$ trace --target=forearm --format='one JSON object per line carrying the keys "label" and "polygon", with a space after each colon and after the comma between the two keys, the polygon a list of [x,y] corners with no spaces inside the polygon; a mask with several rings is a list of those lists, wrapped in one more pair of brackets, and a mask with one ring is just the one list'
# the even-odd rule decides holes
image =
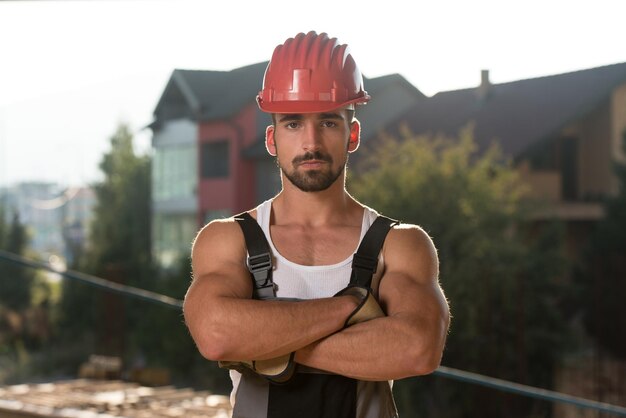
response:
{"label": "forearm", "polygon": [[421,326],[411,321],[390,317],[384,317],[355,325],[306,346],[296,352],[295,362],[311,367],[362,380],[391,380],[431,373],[439,364],[445,336],[444,321],[435,325]]}
{"label": "forearm", "polygon": [[341,329],[346,318],[354,308],[354,301],[347,297],[322,299],[298,302],[276,301],[263,301],[230,297],[213,298],[209,301],[196,300],[192,297],[185,301],[185,319],[192,335],[201,353],[210,360],[231,360],[252,359],[259,360],[271,358],[294,351]]}

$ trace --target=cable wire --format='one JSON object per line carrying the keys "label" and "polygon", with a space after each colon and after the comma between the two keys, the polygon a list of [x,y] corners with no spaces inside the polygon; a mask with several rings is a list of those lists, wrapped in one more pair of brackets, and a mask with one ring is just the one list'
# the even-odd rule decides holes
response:
{"label": "cable wire", "polygon": [[441,366],[432,374],[456,380],[488,387],[529,397],[550,401],[571,404],[583,408],[591,409],[621,416],[626,416],[626,408],[618,406],[586,399],[557,392],[512,382],[443,366]]}
{"label": "cable wire", "polygon": [[4,259],[27,267],[49,271],[70,279],[77,280],[102,289],[145,300],[172,308],[181,310],[183,305],[182,301],[177,299],[150,291],[114,282],[95,276],[70,270],[60,271],[54,268],[48,263],[34,260],[12,253],[0,249],[0,259]]}

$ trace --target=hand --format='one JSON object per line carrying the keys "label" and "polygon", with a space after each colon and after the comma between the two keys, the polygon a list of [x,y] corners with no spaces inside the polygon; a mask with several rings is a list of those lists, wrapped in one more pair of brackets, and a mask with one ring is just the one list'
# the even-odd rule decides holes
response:
{"label": "hand", "polygon": [[369,288],[357,286],[349,286],[336,294],[335,297],[344,296],[351,296],[357,299],[358,304],[354,311],[349,315],[343,327],[348,327],[357,323],[364,322],[373,319],[385,316],[385,314]]}
{"label": "hand", "polygon": [[218,362],[219,367],[229,369],[233,369],[243,373],[245,369],[250,370],[265,378],[273,383],[285,383],[289,381],[293,375],[295,371],[294,353],[291,353],[271,359],[261,360],[223,361]]}

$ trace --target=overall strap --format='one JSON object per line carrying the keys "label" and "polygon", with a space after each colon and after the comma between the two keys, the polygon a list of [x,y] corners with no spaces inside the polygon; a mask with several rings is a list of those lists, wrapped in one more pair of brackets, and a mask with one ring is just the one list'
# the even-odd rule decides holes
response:
{"label": "overall strap", "polygon": [[378,258],[386,237],[390,229],[395,225],[399,224],[399,221],[395,220],[379,215],[369,228],[357,250],[353,257],[351,278],[349,286],[357,286],[370,288],[373,275],[376,271],[378,263]]}
{"label": "overall strap", "polygon": [[241,228],[244,235],[248,253],[248,257],[247,264],[253,280],[253,299],[270,299],[276,297],[274,285],[272,278],[272,258],[270,248],[264,233],[257,221],[248,212],[244,212],[234,217]]}

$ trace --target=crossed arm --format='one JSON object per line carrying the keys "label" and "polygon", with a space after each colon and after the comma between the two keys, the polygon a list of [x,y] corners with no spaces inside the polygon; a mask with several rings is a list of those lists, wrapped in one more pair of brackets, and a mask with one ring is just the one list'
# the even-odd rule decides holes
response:
{"label": "crossed arm", "polygon": [[429,373],[439,365],[449,321],[447,304],[437,281],[438,267],[436,252],[430,239],[420,228],[408,226],[391,230],[384,247],[385,269],[379,291],[379,299],[387,316],[362,323],[343,329],[344,322],[357,305],[357,300],[350,296],[326,298],[296,302],[253,300],[251,280],[245,264],[246,251],[243,233],[233,220],[213,222],[203,229],[195,241],[192,256],[194,279],[185,298],[184,309],[186,323],[202,355],[211,360],[267,359],[295,351],[297,363],[352,377],[367,380],[385,380]]}

